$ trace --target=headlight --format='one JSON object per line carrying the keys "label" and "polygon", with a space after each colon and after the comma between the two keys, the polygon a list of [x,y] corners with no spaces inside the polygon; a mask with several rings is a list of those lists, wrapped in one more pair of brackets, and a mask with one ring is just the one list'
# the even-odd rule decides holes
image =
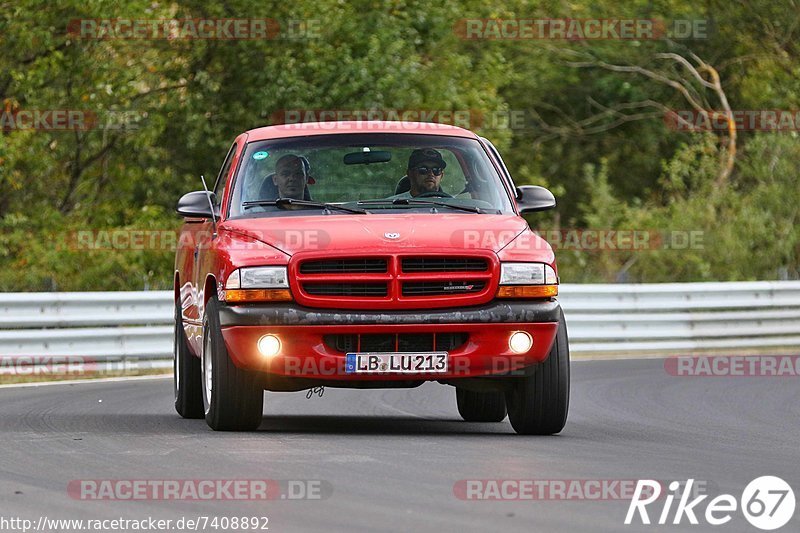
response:
{"label": "headlight", "polygon": [[225,300],[229,303],[273,302],[282,301],[292,301],[292,296],[289,287],[286,267],[268,266],[270,267],[248,267],[235,270],[229,276],[225,283]]}
{"label": "headlight", "polygon": [[497,294],[497,298],[551,298],[558,295],[558,279],[554,270],[551,266],[543,263],[501,263],[501,273],[500,286]]}
{"label": "headlight", "polygon": [[226,289],[266,289],[289,288],[286,267],[249,267],[236,270],[229,276],[225,286]]}
{"label": "headlight", "polygon": [[502,263],[500,285],[554,285],[558,283],[557,277],[553,268],[547,264],[539,263]]}

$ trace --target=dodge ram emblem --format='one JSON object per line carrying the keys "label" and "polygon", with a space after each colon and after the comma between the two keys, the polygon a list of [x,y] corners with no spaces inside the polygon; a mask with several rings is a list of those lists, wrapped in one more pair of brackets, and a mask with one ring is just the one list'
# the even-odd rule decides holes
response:
{"label": "dodge ram emblem", "polygon": [[384,237],[388,239],[398,239],[400,236],[400,234],[395,232],[386,232],[388,233],[384,233]]}

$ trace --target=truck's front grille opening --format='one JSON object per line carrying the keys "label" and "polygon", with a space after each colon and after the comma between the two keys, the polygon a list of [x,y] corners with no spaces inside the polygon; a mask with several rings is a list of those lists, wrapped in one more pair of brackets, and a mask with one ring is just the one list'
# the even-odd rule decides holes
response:
{"label": "truck's front grille opening", "polygon": [[485,286],[485,282],[481,280],[467,280],[457,281],[436,281],[404,282],[402,288],[402,296],[432,296],[468,294],[479,292],[483,290]]}
{"label": "truck's front grille opening", "polygon": [[312,260],[303,262],[300,266],[300,273],[305,274],[351,273],[386,273],[388,263],[386,258],[344,258],[340,259]]}
{"label": "truck's front grille opening", "polygon": [[402,271],[407,273],[422,272],[484,272],[488,270],[488,262],[482,258],[458,257],[437,257],[407,257],[402,259]]}
{"label": "truck's front grille opening", "polygon": [[294,277],[291,283],[299,303],[314,307],[362,308],[366,305],[374,305],[374,309],[387,309],[404,302],[426,308],[481,304],[491,299],[497,276],[496,265],[493,257],[476,254],[451,255],[408,253],[377,255],[373,250],[365,249],[362,255],[345,256],[323,255],[298,259],[296,269],[289,268]]}
{"label": "truck's front grille opening", "polygon": [[357,352],[398,352],[405,353],[439,351],[453,351],[465,344],[468,339],[468,334],[463,332],[448,332],[444,333],[412,333],[390,334],[337,334],[325,335],[323,339],[325,344],[336,351],[344,353]]}
{"label": "truck's front grille opening", "polygon": [[349,296],[372,297],[386,297],[388,293],[387,284],[379,282],[375,283],[363,282],[327,282],[315,283],[307,282],[303,284],[303,290],[310,295],[319,296]]}

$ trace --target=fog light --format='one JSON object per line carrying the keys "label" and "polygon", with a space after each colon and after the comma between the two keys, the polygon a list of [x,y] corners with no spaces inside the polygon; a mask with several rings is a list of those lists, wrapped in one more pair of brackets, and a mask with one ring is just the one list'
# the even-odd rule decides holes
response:
{"label": "fog light", "polygon": [[523,331],[519,331],[512,334],[509,340],[509,346],[512,352],[519,354],[524,353],[530,350],[533,344],[533,340],[530,334]]}
{"label": "fog light", "polygon": [[281,348],[281,343],[277,336],[269,334],[261,337],[258,341],[258,348],[262,355],[266,357],[272,357],[278,354]]}

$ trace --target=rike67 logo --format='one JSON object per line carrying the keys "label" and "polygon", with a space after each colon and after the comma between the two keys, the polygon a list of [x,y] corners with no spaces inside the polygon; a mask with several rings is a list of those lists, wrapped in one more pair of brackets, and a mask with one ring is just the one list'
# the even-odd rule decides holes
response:
{"label": "rike67 logo", "polygon": [[[685,523],[683,519],[693,526],[700,523],[698,516],[714,527],[732,522],[735,513],[740,509],[747,521],[756,528],[767,531],[776,530],[786,525],[794,516],[796,501],[794,493],[790,485],[782,479],[774,476],[764,476],[751,481],[744,490],[739,501],[731,494],[722,494],[705,503],[705,511],[701,513],[702,505],[709,495],[701,495],[691,500],[694,479],[688,479],[682,492],[680,488],[685,484],[675,481],[669,483],[667,497],[662,497],[662,485],[656,480],[639,480],[624,522],[627,526],[637,521],[645,525],[651,525],[653,519],[658,526],[670,523],[674,525]],[[650,511],[658,511],[657,507],[663,500],[663,506],[658,514],[651,519],[648,510],[648,506],[658,501]],[[678,502],[673,511],[673,505],[677,498]]]}

